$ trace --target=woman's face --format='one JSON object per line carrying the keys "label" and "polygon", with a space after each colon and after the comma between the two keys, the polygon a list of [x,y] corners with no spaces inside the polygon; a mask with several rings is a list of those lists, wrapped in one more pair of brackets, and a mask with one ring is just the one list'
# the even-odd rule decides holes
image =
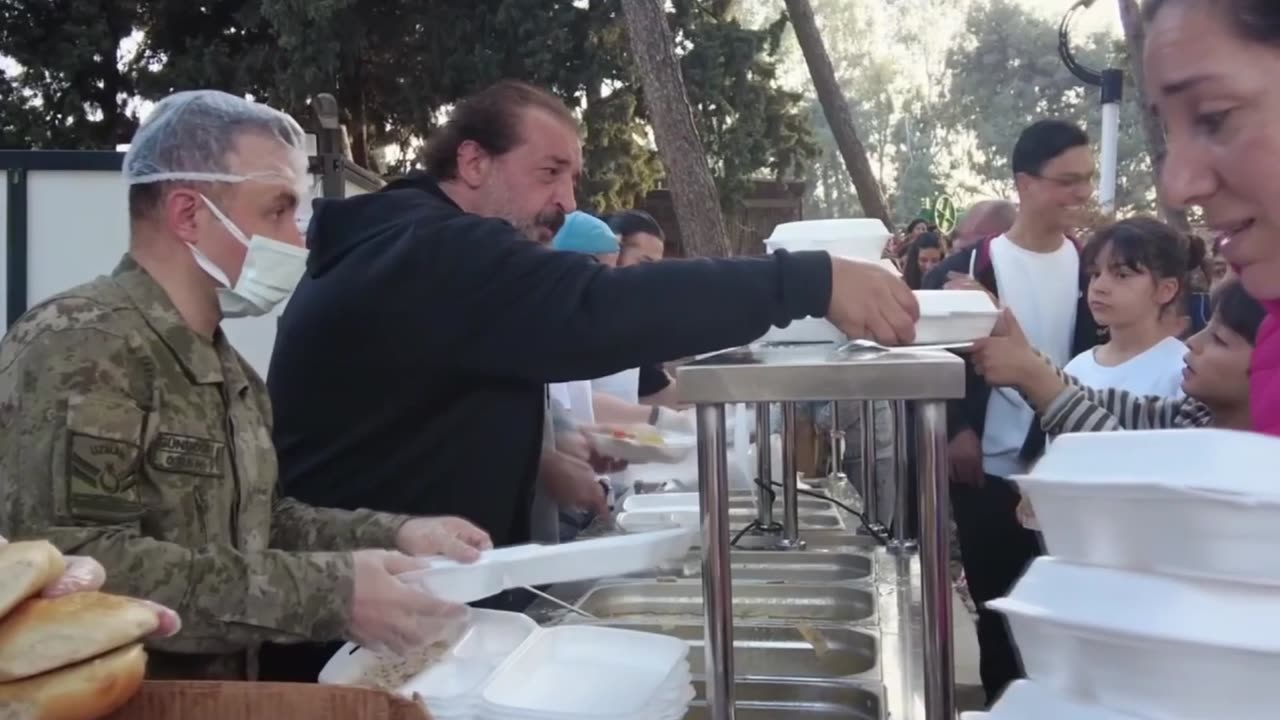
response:
{"label": "woman's face", "polygon": [[940,248],[922,248],[918,251],[917,264],[921,277],[925,276],[942,261],[942,252]]}
{"label": "woman's face", "polygon": [[1253,347],[1247,340],[1221,322],[1216,313],[1207,326],[1187,340],[1188,350],[1185,359],[1182,388],[1187,395],[1212,407],[1245,407],[1249,400],[1249,370]]}
{"label": "woman's face", "polygon": [[1226,260],[1241,269],[1241,280],[1250,295],[1265,300],[1280,298],[1280,171],[1280,53],[1280,49],[1252,42],[1238,35],[1216,3],[1174,0],[1162,9],[1148,28],[1145,52],[1146,84],[1165,129],[1169,151],[1160,178],[1168,199],[1177,206],[1201,206],[1208,224],[1217,232],[1229,237],[1222,250]]}

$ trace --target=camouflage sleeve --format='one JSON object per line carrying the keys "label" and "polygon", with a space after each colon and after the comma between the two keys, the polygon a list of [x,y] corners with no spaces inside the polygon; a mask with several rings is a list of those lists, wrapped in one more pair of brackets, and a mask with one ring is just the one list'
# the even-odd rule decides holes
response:
{"label": "camouflage sleeve", "polygon": [[271,527],[271,547],[285,550],[320,550],[335,551],[377,548],[393,549],[397,547],[396,534],[411,517],[362,509],[352,511],[314,507],[289,497],[276,497]]}
{"label": "camouflage sleeve", "polygon": [[115,496],[89,498],[119,502],[94,506],[97,521],[71,517],[74,486],[68,480],[76,469],[58,450],[71,440],[67,430],[71,407],[94,407],[98,436],[110,437],[109,449],[135,448],[135,457],[125,465],[137,471],[145,415],[136,389],[143,386],[133,374],[140,367],[128,339],[93,328],[45,329],[39,332],[13,334],[0,345],[0,533],[12,539],[47,538],[65,552],[93,556],[108,570],[106,591],[150,599],[175,609],[185,625],[179,636],[153,643],[162,650],[189,653],[233,652],[266,641],[288,642],[341,639],[350,615],[354,586],[353,557],[348,553],[240,552],[230,545],[184,546],[147,537],[144,528],[149,519],[134,484],[120,486]]}

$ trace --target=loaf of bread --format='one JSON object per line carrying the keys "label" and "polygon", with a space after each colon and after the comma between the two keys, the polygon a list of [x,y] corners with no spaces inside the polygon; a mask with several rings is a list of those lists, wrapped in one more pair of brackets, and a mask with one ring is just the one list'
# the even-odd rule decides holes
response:
{"label": "loaf of bread", "polygon": [[99,657],[20,681],[0,684],[0,720],[87,720],[104,717],[123,706],[141,687],[146,671],[146,654],[141,644],[133,644]]}
{"label": "loaf of bread", "polygon": [[23,541],[0,546],[0,602],[0,617],[4,617],[24,600],[40,593],[42,589],[59,578],[66,569],[66,561],[57,548],[47,541]]}
{"label": "loaf of bread", "polygon": [[153,609],[135,600],[98,592],[79,592],[56,598],[33,598],[26,601],[0,620],[0,683],[31,677],[85,660],[136,642],[156,630],[160,620]]}

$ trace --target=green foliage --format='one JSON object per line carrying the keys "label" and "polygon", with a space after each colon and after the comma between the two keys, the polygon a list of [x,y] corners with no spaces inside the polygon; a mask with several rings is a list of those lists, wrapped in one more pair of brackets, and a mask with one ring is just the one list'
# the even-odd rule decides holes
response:
{"label": "green foliage", "polygon": [[22,68],[14,77],[0,81],[0,148],[111,147],[130,138],[137,122],[128,112],[128,104],[135,92],[133,68],[117,59],[124,40],[130,36],[139,16],[139,3],[126,0],[0,0],[0,44],[3,54]]}
{"label": "green foliage", "polygon": [[[500,79],[513,77],[552,89],[582,115],[587,172],[579,200],[601,211],[630,206],[659,180],[661,169],[652,147],[619,0],[419,0],[211,0],[207,2],[103,0],[0,0],[0,47],[23,71],[11,78],[0,72],[0,142],[9,147],[108,148],[127,141],[136,127],[135,99],[156,99],[181,89],[216,88],[269,102],[308,122],[307,99],[323,91],[337,96],[358,162],[368,164],[390,149],[391,173],[412,167],[422,142],[451,103]],[[798,95],[779,89],[777,50],[786,26],[780,21],[755,31],[731,19],[732,1],[677,2],[671,14],[695,116],[726,200],[735,196],[753,176],[794,177],[815,152]],[[120,51],[140,41],[137,53],[119,62]]]}
{"label": "green foliage", "polygon": [[[966,31],[948,55],[949,82],[943,120],[952,127],[972,134],[974,141],[964,163],[983,181],[976,191],[1009,193],[1012,181],[1007,161],[1013,144],[1023,128],[1040,119],[1055,118],[1073,121],[1087,127],[1096,144],[1100,134],[1100,114],[1096,88],[1087,88],[1066,69],[1057,53],[1057,25],[1032,14],[1009,0],[993,0],[988,4],[974,4],[965,21]],[[1127,212],[1152,209],[1150,165],[1144,147],[1135,91],[1130,90],[1122,107],[1118,207]],[[1112,41],[1105,36],[1072,37],[1077,58],[1086,65],[1099,69],[1122,62]]]}

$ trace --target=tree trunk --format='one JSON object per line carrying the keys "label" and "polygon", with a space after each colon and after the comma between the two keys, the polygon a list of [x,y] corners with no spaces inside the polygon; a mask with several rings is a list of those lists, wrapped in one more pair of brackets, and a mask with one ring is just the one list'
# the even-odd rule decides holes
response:
{"label": "tree trunk", "polygon": [[883,193],[868,159],[865,147],[858,136],[851,109],[838,84],[832,64],[819,31],[809,0],[785,0],[788,13],[811,75],[818,98],[856,190],[859,202],[867,216],[881,219],[892,233],[895,229]]}
{"label": "tree trunk", "polygon": [[1142,116],[1142,127],[1152,167],[1158,202],[1165,220],[1170,224],[1184,231],[1190,231],[1190,226],[1185,212],[1166,203],[1160,177],[1166,151],[1166,144],[1162,127],[1152,108],[1146,91],[1143,58],[1143,49],[1145,42],[1145,31],[1139,6],[1137,0],[1119,0],[1120,12],[1128,51],[1130,72],[1135,82]]}
{"label": "tree trunk", "polygon": [[666,170],[667,180],[686,253],[693,256],[725,256],[729,254],[729,244],[718,194],[703,146],[698,134],[674,46],[674,40],[665,15],[663,0],[622,0],[634,60],[642,81],[645,101],[660,157]]}

